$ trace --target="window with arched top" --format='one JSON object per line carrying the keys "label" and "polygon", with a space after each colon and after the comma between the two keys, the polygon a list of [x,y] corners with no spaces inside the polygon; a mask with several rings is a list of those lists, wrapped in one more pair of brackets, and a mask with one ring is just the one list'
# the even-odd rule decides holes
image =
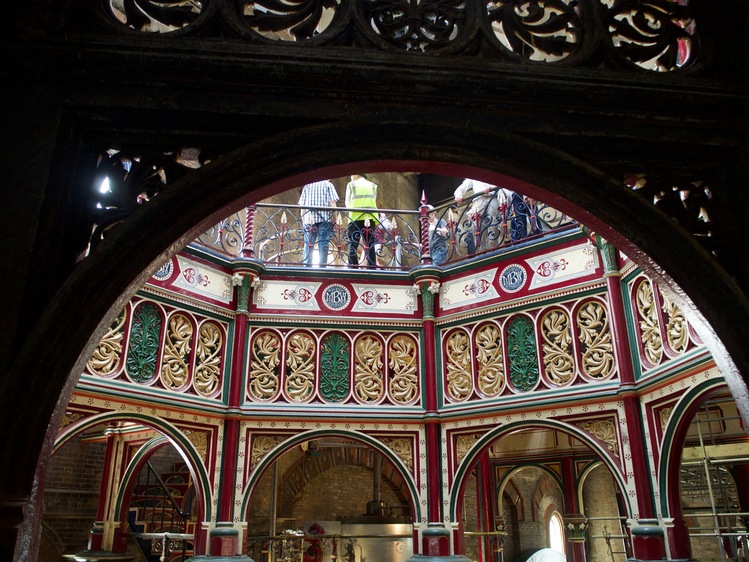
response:
{"label": "window with arched top", "polygon": [[563,553],[565,552],[564,545],[564,525],[563,520],[559,512],[554,511],[549,518],[548,525],[549,544],[550,548],[559,552]]}

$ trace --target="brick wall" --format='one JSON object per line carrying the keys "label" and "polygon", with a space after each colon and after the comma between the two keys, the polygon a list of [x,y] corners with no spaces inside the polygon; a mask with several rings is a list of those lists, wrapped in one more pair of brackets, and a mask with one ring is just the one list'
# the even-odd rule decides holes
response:
{"label": "brick wall", "polygon": [[[301,496],[294,503],[292,517],[296,522],[308,520],[335,520],[342,517],[355,517],[365,514],[367,503],[373,499],[373,471],[366,467],[360,466],[343,465],[334,467],[318,475],[308,482]],[[387,480],[383,478],[381,489],[381,499],[389,506],[400,506],[401,502],[397,493],[392,488]]]}
{"label": "brick wall", "polygon": [[[51,458],[44,490],[44,503],[45,509],[43,523],[47,546],[44,554],[45,558],[40,558],[40,562],[52,561],[57,562],[60,554],[75,553],[87,547],[90,530],[95,520],[98,503],[105,451],[105,443],[83,443],[79,436],[66,444]],[[62,552],[56,556],[52,544]]]}
{"label": "brick wall", "polygon": [[[601,465],[591,472],[585,480],[583,487],[583,504],[585,515],[590,518],[609,517],[619,517],[619,513],[615,491],[617,487],[611,474],[605,466]],[[616,535],[622,534],[619,520],[594,520],[589,522],[586,545],[587,560],[595,560],[621,562],[626,560],[624,542],[620,539],[610,539],[612,550],[615,554],[613,559],[609,553],[605,538],[599,538],[607,532]]]}

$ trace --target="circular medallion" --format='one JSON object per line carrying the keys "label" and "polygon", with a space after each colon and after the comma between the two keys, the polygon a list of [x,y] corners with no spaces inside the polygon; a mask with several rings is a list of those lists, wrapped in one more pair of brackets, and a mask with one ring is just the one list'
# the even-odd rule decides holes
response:
{"label": "circular medallion", "polygon": [[521,266],[516,264],[512,264],[503,269],[500,275],[500,283],[502,288],[505,292],[512,293],[519,291],[525,284],[527,277],[525,269]]}
{"label": "circular medallion", "polygon": [[161,281],[165,281],[170,278],[173,272],[174,268],[173,261],[169,260],[162,265],[152,276],[156,280]]}
{"label": "circular medallion", "polygon": [[332,310],[341,310],[348,306],[351,297],[349,291],[343,286],[339,284],[332,284],[324,289],[322,296],[323,303],[328,308]]}

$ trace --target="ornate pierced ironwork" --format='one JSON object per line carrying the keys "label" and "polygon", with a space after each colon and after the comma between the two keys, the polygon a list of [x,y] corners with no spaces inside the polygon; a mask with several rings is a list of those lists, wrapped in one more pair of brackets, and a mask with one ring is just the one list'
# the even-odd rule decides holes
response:
{"label": "ornate pierced ironwork", "polygon": [[487,5],[487,14],[493,33],[505,49],[514,56],[522,59],[543,62],[554,62],[567,58],[577,50],[582,42],[583,28],[578,12],[581,8],[577,0],[492,0]]}
{"label": "ornate pierced ironwork", "polygon": [[714,230],[716,226],[712,221],[712,205],[713,192],[709,184],[701,180],[678,180],[670,181],[663,178],[644,175],[636,175],[626,179],[624,183],[668,215],[681,226],[695,237],[705,248],[716,253],[716,234]]}
{"label": "ornate pierced ironwork", "polygon": [[390,44],[409,51],[424,51],[443,48],[455,40],[462,29],[466,16],[466,0],[363,0],[364,21],[383,39]]}
{"label": "ornate pierced ironwork", "polygon": [[663,353],[663,348],[658,311],[655,294],[649,280],[644,280],[639,283],[636,292],[636,304],[639,321],[641,348],[644,354],[646,362],[652,366],[658,365],[662,359]]}
{"label": "ornate pierced ironwork", "polygon": [[613,374],[615,369],[615,363],[606,310],[600,302],[592,300],[584,304],[578,311],[576,315],[576,321],[582,349],[582,370],[589,377],[600,380],[607,378]]}
{"label": "ornate pierced ironwork", "polygon": [[328,334],[322,341],[321,348],[321,368],[320,391],[323,398],[332,402],[342,402],[349,394],[349,368],[351,350],[349,341],[341,334]]}
{"label": "ornate pierced ironwork", "polygon": [[93,196],[95,207],[93,211],[94,227],[90,242],[92,247],[99,243],[110,229],[123,221],[141,205],[147,202],[158,193],[169,183],[178,179],[200,165],[197,159],[197,152],[193,149],[162,153],[140,153],[112,149],[100,154],[92,188],[95,192]]}
{"label": "ornate pierced ironwork", "polygon": [[129,348],[126,363],[127,374],[135,381],[141,383],[150,381],[156,374],[156,370],[162,323],[162,317],[155,305],[148,303],[142,303],[135,308],[129,340]]}
{"label": "ornate pierced ironwork", "polygon": [[262,331],[252,341],[252,359],[250,367],[249,388],[250,394],[255,398],[262,400],[271,399],[279,389],[280,353],[280,339],[278,335],[269,331]]}
{"label": "ornate pierced ironwork", "polygon": [[[103,0],[101,4],[113,28],[127,28],[138,32],[224,36],[232,32],[251,41],[343,45],[408,52],[492,56],[523,62],[529,61],[544,64],[566,63],[623,66],[660,72],[689,68],[696,59],[697,45],[696,24],[686,0],[493,0],[483,3],[472,0],[364,0],[355,3],[348,0]],[[486,49],[487,42],[496,48]]]}
{"label": "ornate pierced ironwork", "polygon": [[574,378],[575,373],[574,354],[573,356],[571,327],[568,315],[560,309],[553,309],[542,316],[541,326],[543,361],[545,373],[550,382],[555,385],[564,385],[568,383]]}
{"label": "ornate pierced ironwork", "polygon": [[246,0],[238,0],[237,5],[241,20],[254,32],[266,38],[281,41],[296,41],[307,40],[324,33],[330,26],[341,10],[341,0],[258,0],[254,1]]}
{"label": "ornate pierced ironwork", "polygon": [[93,353],[87,364],[88,369],[91,373],[102,376],[110,375],[118,370],[121,362],[123,333],[126,317],[126,310],[123,309],[99,343]]}
{"label": "ornate pierced ironwork", "polygon": [[665,322],[666,340],[670,349],[676,353],[683,353],[688,348],[690,340],[689,335],[689,325],[683,313],[667,295],[660,293]]}
{"label": "ornate pierced ironwork", "polygon": [[167,33],[182,29],[193,23],[200,15],[209,0],[104,0],[109,12],[117,21],[126,26],[137,31],[156,33]]}
{"label": "ornate pierced ironwork", "polygon": [[389,392],[391,399],[400,404],[407,404],[417,398],[419,389],[417,345],[411,337],[403,335],[397,335],[388,343],[388,352],[390,372],[389,381]]}
{"label": "ornate pierced ironwork", "polygon": [[378,401],[383,395],[384,389],[382,356],[383,352],[382,342],[376,337],[369,335],[358,337],[355,343],[354,376],[354,387],[357,398],[362,402]]}
{"label": "ornate pierced ironwork", "polygon": [[192,339],[194,330],[191,322],[185,315],[177,313],[169,317],[165,345],[163,352],[161,375],[161,381],[168,388],[180,388],[187,382],[189,375],[189,368],[188,364],[191,348]]}
{"label": "ornate pierced ironwork", "polygon": [[480,392],[486,396],[497,396],[505,387],[504,365],[504,357],[502,343],[502,336],[498,325],[492,323],[488,323],[479,327],[476,333],[476,338],[478,373],[478,387]]}
{"label": "ornate pierced ironwork", "polygon": [[307,333],[294,333],[287,342],[287,357],[286,362],[288,369],[285,382],[285,390],[290,399],[297,401],[306,401],[314,391],[314,375],[315,353],[316,349],[314,339]]}
{"label": "ornate pierced ironwork", "polygon": [[195,373],[194,388],[200,394],[206,396],[212,395],[220,388],[221,378],[221,364],[223,345],[223,332],[217,325],[211,322],[206,322],[200,326],[197,343],[197,362]]}
{"label": "ornate pierced ironwork", "polygon": [[626,60],[642,68],[655,71],[670,71],[678,69],[691,61],[694,43],[693,39],[695,24],[689,13],[686,0],[599,0],[605,8],[604,28],[616,52]]}
{"label": "ornate pierced ironwork", "polygon": [[449,334],[447,338],[445,347],[447,364],[447,393],[450,398],[457,401],[466,400],[470,395],[473,389],[472,372],[472,358],[470,342],[468,335],[462,330],[456,330]]}
{"label": "ornate pierced ironwork", "polygon": [[537,345],[532,321],[527,316],[518,316],[510,321],[507,330],[507,344],[510,368],[509,379],[515,389],[522,391],[528,391],[535,387],[539,379],[539,370],[537,356]]}

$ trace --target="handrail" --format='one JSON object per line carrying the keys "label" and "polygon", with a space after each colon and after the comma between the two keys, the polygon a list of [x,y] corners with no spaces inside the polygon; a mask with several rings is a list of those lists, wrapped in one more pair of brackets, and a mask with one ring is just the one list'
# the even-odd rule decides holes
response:
{"label": "handrail", "polygon": [[[258,203],[228,217],[199,237],[194,244],[231,257],[254,257],[269,267],[289,267],[318,266],[406,271],[417,265],[431,263],[438,265],[455,263],[481,254],[564,230],[577,223],[564,214],[540,202],[497,187],[487,194],[477,194],[459,204],[452,202],[439,205],[434,210],[439,236],[429,229],[428,213],[423,205],[418,209],[362,209],[346,207],[327,207]],[[318,225],[306,225],[303,218],[306,211],[330,212],[329,233]],[[350,222],[350,212],[369,213],[378,217],[363,226]],[[316,241],[319,235],[329,235],[328,256],[316,255],[320,246]],[[491,204],[483,205],[489,197]]]}
{"label": "handrail", "polygon": [[150,461],[145,461],[149,469],[154,475],[156,478],[158,483],[168,499],[173,508],[185,521],[189,519],[190,513],[189,511],[183,512],[176,502],[173,496],[161,477],[151,464]]}

